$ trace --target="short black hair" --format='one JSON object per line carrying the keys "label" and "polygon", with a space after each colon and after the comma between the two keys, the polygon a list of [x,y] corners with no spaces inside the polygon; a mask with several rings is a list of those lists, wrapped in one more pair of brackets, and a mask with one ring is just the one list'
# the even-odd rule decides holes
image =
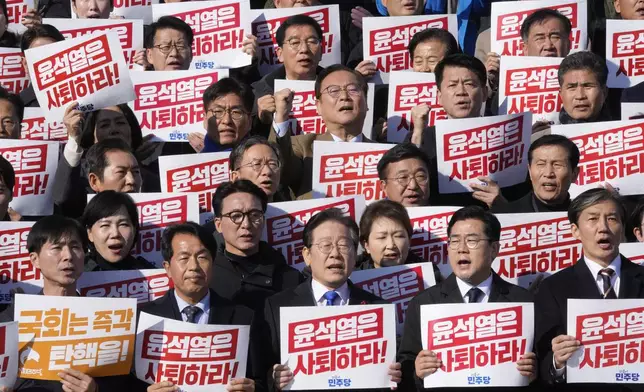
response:
{"label": "short black hair", "polygon": [[315,31],[318,37],[321,41],[323,38],[323,33],[321,28],[319,24],[316,20],[311,17],[307,15],[298,14],[288,17],[278,28],[275,34],[276,40],[279,47],[283,47],[287,29],[293,26],[305,26],[303,25],[311,26]]}
{"label": "short black hair", "polygon": [[[84,119],[81,134],[80,146],[85,150],[89,149],[94,144],[96,123],[100,112],[108,109],[101,109],[95,111],[89,112]],[[120,104],[115,106],[117,106],[123,114],[130,127],[131,133],[131,148],[134,152],[142,143],[142,132],[140,124],[131,108],[126,104]]]}
{"label": "short black hair", "polygon": [[231,94],[238,95],[241,99],[245,110],[249,113],[252,111],[254,103],[254,94],[251,87],[247,84],[232,77],[227,77],[219,80],[211,85],[204,91],[203,98],[203,107],[204,111],[208,110],[208,106],[214,101],[219,98]]}
{"label": "short black hair", "polygon": [[371,232],[374,222],[380,218],[386,218],[401,224],[405,229],[408,234],[409,238],[411,238],[413,234],[413,229],[407,209],[399,203],[386,199],[374,202],[367,206],[362,215],[360,221],[360,240],[363,244],[367,242]]}
{"label": "short black hair", "polygon": [[572,30],[572,25],[569,19],[560,12],[556,10],[546,8],[542,8],[534,12],[526,17],[522,24],[520,32],[523,41],[527,41],[531,27],[535,24],[542,24],[549,19],[555,18],[560,21],[564,29],[563,34],[567,40]]}
{"label": "short black hair", "polygon": [[15,184],[15,171],[13,167],[9,161],[5,159],[1,154],[0,157],[0,177],[2,177],[3,182],[12,194],[13,196],[13,191]]}
{"label": "short black hair", "polygon": [[174,16],[162,16],[155,22],[148,26],[144,41],[144,45],[146,49],[152,49],[154,45],[154,41],[156,34],[159,30],[170,29],[176,30],[182,32],[185,36],[188,42],[188,46],[191,48],[194,40],[194,34],[190,26],[182,20]]}
{"label": "short black hair", "polygon": [[304,246],[310,249],[313,244],[313,233],[316,228],[326,222],[331,221],[337,222],[345,226],[349,229],[352,241],[356,250],[359,242],[359,230],[358,226],[352,217],[344,215],[340,209],[336,208],[329,208],[318,213],[311,217],[306,224],[303,230],[302,235]]}
{"label": "short black hair", "polygon": [[387,168],[389,164],[408,159],[417,159],[423,162],[426,167],[428,174],[430,173],[430,161],[427,155],[422,150],[412,143],[402,143],[395,146],[384,153],[377,166],[378,176],[380,180],[385,180],[387,177]]}
{"label": "short black hair", "polygon": [[596,54],[588,51],[582,51],[570,54],[563,59],[558,70],[558,80],[561,87],[563,88],[563,81],[564,75],[570,71],[581,70],[588,70],[593,73],[594,73],[601,87],[606,87],[608,75],[608,70],[605,59],[602,58]]}
{"label": "short black hair", "polygon": [[95,174],[102,182],[105,169],[109,164],[107,157],[107,153],[111,151],[121,151],[134,155],[130,147],[125,141],[119,138],[107,138],[91,146],[85,156],[88,174]]}
{"label": "short black hair", "polygon": [[486,86],[487,82],[487,72],[484,64],[478,58],[466,54],[458,53],[446,57],[436,65],[434,71],[437,88],[440,90],[445,68],[452,67],[465,68],[477,75],[481,86]]}
{"label": "short black hair", "polygon": [[247,150],[254,146],[259,145],[265,145],[271,148],[280,163],[282,163],[281,153],[279,147],[274,143],[270,142],[265,138],[261,136],[256,135],[244,139],[241,143],[236,146],[232,151],[229,158],[229,167],[231,171],[238,170],[244,155]]}
{"label": "short black hair", "polygon": [[22,35],[20,42],[20,47],[22,52],[30,48],[30,47],[35,40],[42,38],[47,38],[51,39],[56,42],[64,41],[65,39],[61,32],[53,26],[48,24],[36,24],[25,31]]}
{"label": "short black hair", "polygon": [[315,83],[314,89],[316,98],[319,99],[321,95],[321,86],[324,79],[331,74],[335,72],[341,71],[345,71],[354,74],[358,80],[358,84],[361,86],[363,91],[366,97],[368,90],[368,86],[366,81],[362,74],[353,69],[341,64],[335,64],[326,68],[320,72],[317,76]]}
{"label": "short black hair", "polygon": [[223,204],[225,198],[236,193],[247,193],[256,197],[260,200],[262,207],[262,211],[265,212],[268,204],[268,197],[264,191],[252,182],[244,179],[241,179],[234,182],[226,182],[221,184],[213,195],[212,206],[215,217],[221,218],[222,214]]}
{"label": "short black hair", "polygon": [[84,250],[87,250],[87,238],[86,231],[77,220],[61,215],[50,215],[39,219],[32,227],[27,239],[27,248],[30,253],[39,253],[44,245],[48,242],[53,243],[57,243],[76,234],[81,242]]}
{"label": "short black hair", "polygon": [[447,233],[449,239],[452,229],[457,222],[472,219],[483,222],[485,235],[493,242],[498,242],[500,239],[501,225],[498,219],[495,215],[479,206],[472,205],[461,208],[454,213],[448,224]]}
{"label": "short black hair", "polygon": [[101,219],[112,216],[118,212],[121,208],[125,207],[126,212],[135,230],[135,233],[138,238],[139,226],[139,218],[136,204],[132,198],[126,193],[117,192],[112,190],[105,190],[95,195],[87,204],[81,218],[81,223],[86,229],[90,229],[93,225]]}
{"label": "short black hair", "polygon": [[161,237],[161,253],[164,261],[170,263],[174,253],[172,246],[172,241],[175,236],[179,234],[188,234],[199,238],[199,239],[205,247],[210,253],[212,258],[214,258],[217,250],[217,245],[212,234],[208,232],[205,228],[194,222],[188,221],[183,223],[173,224],[165,228]]}
{"label": "short black hair", "polygon": [[594,205],[607,201],[611,201],[617,206],[621,222],[624,228],[626,224],[626,210],[623,200],[619,194],[604,188],[593,188],[583,192],[571,201],[568,211],[568,218],[571,224],[577,225],[579,217],[584,210]]}
{"label": "short black hair", "polygon": [[411,57],[413,59],[415,50],[418,44],[429,41],[434,40],[442,42],[445,46],[446,50],[445,56],[461,53],[457,42],[454,36],[447,30],[436,28],[429,28],[418,32],[413,36],[409,44],[408,50]]}
{"label": "short black hair", "polygon": [[18,118],[19,122],[22,122],[24,117],[24,104],[20,97],[16,94],[13,94],[3,87],[0,87],[0,100],[5,100],[9,102],[13,107]]}
{"label": "short black hair", "polygon": [[642,231],[641,225],[642,227],[642,220],[644,217],[644,199],[640,199],[638,203],[631,214],[630,219],[630,233],[635,228],[640,228]]}
{"label": "short black hair", "polygon": [[532,163],[533,152],[540,147],[549,146],[559,146],[568,151],[568,160],[571,167],[573,169],[577,168],[580,158],[580,151],[576,144],[568,138],[562,135],[551,134],[549,135],[545,135],[535,140],[531,145],[528,151],[528,165]]}

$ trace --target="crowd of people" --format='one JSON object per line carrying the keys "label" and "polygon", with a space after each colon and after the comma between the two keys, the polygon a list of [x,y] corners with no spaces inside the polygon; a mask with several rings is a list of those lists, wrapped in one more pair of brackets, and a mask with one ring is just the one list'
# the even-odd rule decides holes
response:
{"label": "crowd of people", "polygon": [[[303,14],[286,17],[275,34],[281,67],[261,77],[256,58],[250,66],[230,70],[230,75],[209,86],[203,94],[204,133],[191,133],[188,143],[163,143],[142,134],[141,126],[127,103],[83,114],[76,102],[67,107],[62,121],[68,131],[53,180],[54,214],[43,217],[24,216],[10,207],[17,174],[9,162],[0,156],[0,221],[35,221],[26,241],[32,264],[43,274],[42,296],[78,296],[78,278],[86,271],[120,271],[158,268],[152,261],[132,255],[141,228],[137,206],[128,193],[160,192],[159,156],[229,151],[230,181],[219,185],[212,198],[213,221],[203,225],[188,221],[166,227],[161,237],[162,266],[175,286],[161,298],[139,308],[146,313],[194,324],[251,325],[247,375],[229,382],[227,391],[284,390],[293,380],[293,370],[280,360],[280,308],[298,306],[339,306],[387,302],[351,283],[352,271],[428,262],[410,250],[413,231],[407,207],[457,206],[447,228],[448,258],[452,273],[443,277],[434,264],[437,284],[415,296],[408,306],[396,362],[389,365],[389,375],[401,391],[423,390],[423,381],[443,365],[436,353],[422,348],[420,306],[445,303],[534,302],[535,310],[534,352],[527,352],[516,364],[517,371],[531,383],[523,389],[628,390],[632,387],[566,383],[566,362],[580,347],[579,337],[567,335],[567,298],[644,298],[644,269],[620,254],[619,245],[627,240],[644,242],[644,205],[639,196],[622,197],[609,183],[571,198],[569,190],[579,174],[580,152],[578,146],[566,136],[550,133],[551,122],[535,122],[527,159],[528,177],[524,183],[503,188],[486,175],[471,184],[472,193],[439,194],[435,127],[427,125],[431,108],[425,103],[411,109],[412,128],[405,141],[389,149],[377,164],[379,186],[386,198],[369,203],[358,223],[334,207],[317,213],[307,221],[302,232],[304,271],[289,266],[282,253],[261,240],[268,204],[313,198],[312,173],[315,141],[346,143],[386,143],[388,86],[376,86],[372,139],[362,133],[368,110],[368,80],[376,74],[375,62],[363,58],[361,25],[363,17],[456,13],[459,18],[458,38],[444,30],[431,28],[415,33],[408,46],[413,72],[434,73],[440,105],[450,120],[497,115],[501,57],[490,50],[490,1],[446,0],[368,0],[358,1],[284,0],[251,1],[253,8],[287,8],[339,3],[342,32],[342,63],[321,68],[323,32],[317,20]],[[558,72],[561,102],[560,125],[620,120],[619,102],[644,102],[644,83],[622,90],[607,88],[608,70],[602,45],[606,18],[644,20],[644,0],[587,1],[589,50],[571,53],[569,18],[550,8],[539,9],[524,19],[521,29],[524,56],[563,57]],[[504,281],[491,267],[499,252],[501,225],[495,213],[567,212],[574,238],[582,242],[583,256],[574,264],[526,289]],[[0,17],[0,46],[32,49],[65,40],[57,29],[41,22],[44,17],[110,18],[114,0],[71,0],[42,0],[22,16],[26,30],[19,36],[6,29],[7,4],[0,0],[4,15]],[[149,72],[189,70],[192,60],[193,30],[179,18],[165,15],[145,28],[144,49],[137,52],[134,60]],[[169,380],[148,386],[131,375],[94,378],[71,368],[60,373],[60,381],[21,379],[9,391],[47,391],[88,392],[125,391],[172,392],[180,389]],[[292,135],[293,90],[275,90],[276,79],[315,81],[316,108],[326,127],[325,134]],[[0,88],[0,139],[20,139],[24,108],[40,106],[31,85],[16,95]],[[248,34],[241,50],[256,57],[257,38]],[[0,321],[14,320],[12,303],[0,313]]]}

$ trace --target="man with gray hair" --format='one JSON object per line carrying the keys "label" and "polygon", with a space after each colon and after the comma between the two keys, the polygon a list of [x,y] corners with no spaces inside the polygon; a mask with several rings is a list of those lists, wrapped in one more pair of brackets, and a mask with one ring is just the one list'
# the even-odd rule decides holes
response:
{"label": "man with gray hair", "polygon": [[[626,212],[622,200],[616,192],[602,188],[596,188],[584,192],[571,202],[568,212],[569,219],[573,236],[582,243],[583,255],[575,265],[564,269],[542,282],[535,299],[535,314],[536,322],[535,341],[536,353],[541,362],[540,377],[549,384],[560,384],[566,382],[565,362],[581,347],[579,336],[567,336],[567,302],[569,298],[589,299],[644,298],[644,268],[630,261],[619,253],[619,246],[624,237]],[[586,385],[579,390],[587,391],[593,385]],[[611,389],[604,386],[600,390]]]}

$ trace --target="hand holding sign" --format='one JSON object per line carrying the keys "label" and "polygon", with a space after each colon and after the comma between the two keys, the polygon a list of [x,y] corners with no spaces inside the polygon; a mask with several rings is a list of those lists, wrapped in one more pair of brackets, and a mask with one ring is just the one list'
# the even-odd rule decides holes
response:
{"label": "hand holding sign", "polygon": [[31,8],[29,8],[26,12],[22,14],[21,22],[25,27],[30,28],[31,28],[37,25],[41,24],[41,17],[35,9]]}
{"label": "hand holding sign", "polygon": [[275,113],[275,119],[274,117],[276,123],[281,123],[285,122],[289,120],[289,115],[291,111],[293,102],[294,91],[290,89],[284,89],[275,93],[274,97],[276,110]]}
{"label": "hand holding sign", "polygon": [[413,127],[411,141],[414,145],[421,146],[423,142],[423,133],[428,124],[429,116],[431,109],[425,102],[414,107],[411,111],[411,115],[413,123]]}
{"label": "hand holding sign", "polygon": [[62,388],[64,392],[97,392],[97,386],[93,378],[77,370],[71,369],[67,369],[57,374],[61,378]]}
{"label": "hand holding sign", "polygon": [[534,381],[537,376],[536,370],[537,366],[536,354],[532,352],[527,352],[517,363],[517,369],[521,374],[523,376],[528,377],[529,381],[530,382]]}
{"label": "hand holding sign", "polygon": [[494,92],[498,89],[498,82],[500,67],[500,57],[496,52],[491,52],[487,54],[485,66],[487,71],[488,79],[491,88]]}
{"label": "hand holding sign", "polygon": [[376,64],[372,61],[367,59],[362,61],[355,67],[355,71],[359,72],[363,77],[368,78],[372,77],[376,74],[377,70]]}
{"label": "hand holding sign", "polygon": [[291,383],[294,377],[293,373],[288,366],[279,364],[275,364],[273,368],[273,375],[274,385],[277,390],[282,390],[290,383]]}
{"label": "hand holding sign", "polygon": [[270,124],[273,120],[273,116],[276,111],[276,106],[275,97],[269,94],[261,97],[257,100],[258,112],[258,116],[261,122],[265,124]]}
{"label": "hand holding sign", "polygon": [[476,199],[485,203],[490,209],[494,203],[508,203],[501,193],[498,183],[493,180],[489,177],[485,176],[481,176],[476,179],[480,182],[470,183],[470,186],[473,190],[472,196]]}
{"label": "hand holding sign", "polygon": [[63,121],[64,124],[67,129],[68,137],[74,139],[79,146],[82,130],[83,113],[78,109],[78,102],[72,102],[66,109],[64,114]]}
{"label": "hand holding sign", "polygon": [[227,392],[254,392],[255,388],[255,384],[254,380],[246,378],[239,378],[237,379],[233,379],[226,387]]}
{"label": "hand holding sign", "polygon": [[581,347],[581,342],[574,337],[567,335],[559,335],[552,340],[552,348],[555,364],[557,369],[563,369],[566,364],[567,360],[571,357],[574,352]]}
{"label": "hand holding sign", "polygon": [[422,379],[436,372],[443,365],[442,362],[433,351],[427,350],[421,350],[417,356],[415,362],[415,372],[417,377]]}
{"label": "hand holding sign", "polygon": [[245,37],[244,41],[242,43],[242,51],[246,54],[254,58],[257,55],[258,51],[257,39],[254,35],[250,34],[246,34]]}
{"label": "hand holding sign", "polygon": [[173,384],[172,382],[168,381],[161,381],[163,382],[153,384],[151,385],[147,388],[147,392],[174,392],[179,390],[179,387]]}

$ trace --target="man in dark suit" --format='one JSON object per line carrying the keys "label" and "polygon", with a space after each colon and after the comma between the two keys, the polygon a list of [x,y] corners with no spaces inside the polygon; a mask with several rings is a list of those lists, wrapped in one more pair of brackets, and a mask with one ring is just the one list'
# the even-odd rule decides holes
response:
{"label": "man in dark suit", "polygon": [[[269,363],[274,364],[269,380],[276,390],[283,390],[293,379],[293,374],[288,366],[280,364],[280,308],[299,306],[338,306],[363,304],[387,304],[384,300],[353,285],[348,279],[354,269],[359,239],[359,229],[354,220],[343,215],[342,211],[332,208],[316,214],[307,223],[302,234],[304,246],[302,253],[305,262],[311,269],[311,278],[293,289],[286,290],[267,299],[264,311],[266,322],[269,328],[272,347]],[[400,382],[401,378],[400,364],[391,364],[389,373],[393,382]]]}
{"label": "man in dark suit", "polygon": [[[621,198],[615,192],[602,188],[595,188],[582,193],[572,201],[568,213],[573,236],[582,242],[583,256],[575,265],[567,268],[546,279],[541,283],[535,299],[535,319],[536,323],[535,340],[536,350],[540,363],[540,378],[548,384],[564,384],[566,380],[565,364],[574,352],[581,347],[576,337],[567,335],[567,302],[568,298],[585,299],[644,298],[644,268],[630,261],[619,253],[619,245],[624,235],[626,213]],[[620,390],[618,386],[583,384],[572,384],[562,389],[583,391],[594,390]]]}
{"label": "man in dark suit", "polygon": [[[161,317],[191,323],[225,325],[251,325],[251,345],[248,358],[247,375],[253,374],[253,369],[262,369],[254,344],[259,343],[258,330],[255,324],[252,310],[244,306],[236,304],[218,295],[209,288],[213,265],[213,253],[216,247],[213,237],[204,229],[194,222],[169,226],[163,233],[161,244],[162,255],[164,259],[163,265],[174,286],[163,297],[143,306],[141,311]],[[229,391],[253,392],[256,388],[254,379],[249,378],[232,379],[228,386]],[[168,392],[177,390],[170,380],[148,386],[148,392]]]}
{"label": "man in dark suit", "polygon": [[[447,232],[449,240],[448,254],[453,273],[442,282],[422,292],[412,299],[407,308],[403,336],[398,354],[398,358],[403,367],[403,378],[402,391],[423,390],[423,379],[435,373],[443,364],[434,352],[422,348],[420,311],[421,305],[447,303],[532,302],[533,298],[531,293],[520,287],[506,282],[492,270],[492,263],[498,254],[501,225],[494,215],[477,206],[468,206],[455,212],[448,225]],[[531,381],[536,379],[536,355],[529,351],[517,363],[517,370]]]}

